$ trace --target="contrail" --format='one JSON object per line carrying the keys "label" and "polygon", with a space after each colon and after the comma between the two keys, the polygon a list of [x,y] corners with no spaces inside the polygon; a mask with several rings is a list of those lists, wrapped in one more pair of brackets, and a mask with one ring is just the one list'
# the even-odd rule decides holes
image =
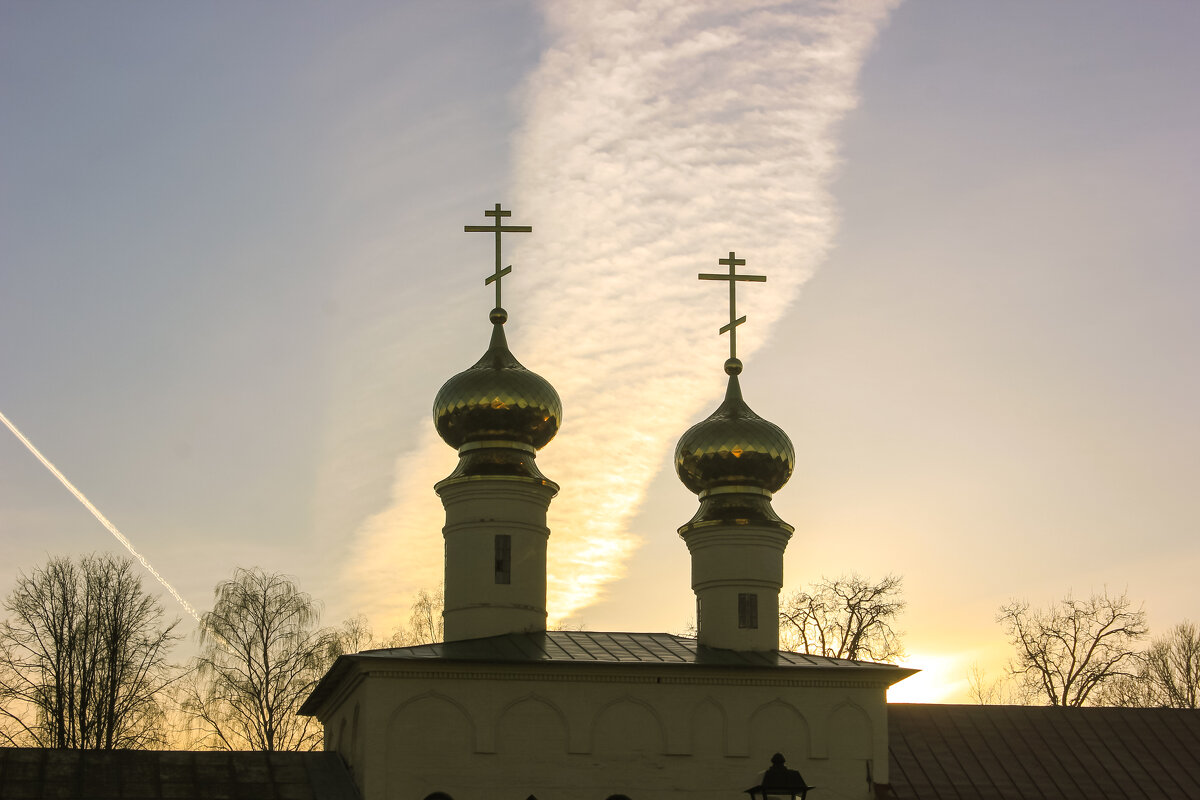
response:
{"label": "contrail", "polygon": [[160,575],[144,556],[137,551],[132,544],[88,499],[84,494],[80,491],[26,438],[7,417],[0,413],[0,420],[26,447],[64,486],[142,565],[173,597],[191,617],[200,623],[200,617],[196,610]]}
{"label": "contrail", "polygon": [[[550,509],[548,611],[557,620],[596,602],[619,577],[642,538],[628,527],[678,436],[712,406],[724,387],[725,342],[715,334],[727,313],[725,300],[695,278],[732,249],[747,258],[754,271],[770,276],[765,290],[745,293],[751,322],[739,336],[739,350],[750,374],[761,367],[750,358],[832,246],[838,215],[829,187],[838,166],[838,125],[857,102],[855,83],[867,53],[894,2],[887,0],[782,3],[768,0],[596,0],[586,3],[544,3],[548,47],[521,91],[522,123],[513,138],[512,219],[534,227],[534,235],[513,243],[514,278],[508,335],[517,359],[555,385],[564,403],[564,428],[538,458],[541,470],[563,487]],[[398,461],[391,504],[361,526],[347,571],[362,605],[403,607],[402,594],[434,582],[441,562],[441,510],[429,487],[453,468],[453,454],[425,427],[414,450]],[[482,350],[487,332],[480,322],[476,349]]]}

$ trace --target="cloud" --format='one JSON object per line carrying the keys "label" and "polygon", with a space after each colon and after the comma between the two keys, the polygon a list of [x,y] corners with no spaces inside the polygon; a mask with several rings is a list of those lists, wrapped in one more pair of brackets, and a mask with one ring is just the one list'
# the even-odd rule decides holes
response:
{"label": "cloud", "polygon": [[[767,283],[740,286],[738,311],[750,319],[739,331],[739,355],[753,371],[752,356],[831,246],[837,218],[828,187],[838,164],[837,124],[856,103],[855,83],[861,64],[892,2],[735,3],[731,2],[555,3],[544,6],[549,45],[522,91],[523,122],[513,143],[512,224],[532,224],[535,232],[507,242],[505,262],[516,266],[505,287],[509,340],[516,357],[555,385],[564,402],[564,424],[557,438],[539,454],[540,469],[563,487],[550,509],[550,617],[566,618],[599,599],[606,586],[619,579],[638,543],[626,529],[658,467],[681,433],[714,405],[723,389],[727,340],[716,333],[728,318],[726,285],[697,281],[696,273],[718,271],[717,259],[734,250],[748,261],[744,271],[768,275]],[[392,504],[361,526],[349,570],[365,606],[403,605],[402,594],[436,581],[441,567],[441,511],[429,487],[447,471],[445,445],[425,430],[420,444],[398,461]],[[480,293],[479,351],[487,346],[486,298]]]}

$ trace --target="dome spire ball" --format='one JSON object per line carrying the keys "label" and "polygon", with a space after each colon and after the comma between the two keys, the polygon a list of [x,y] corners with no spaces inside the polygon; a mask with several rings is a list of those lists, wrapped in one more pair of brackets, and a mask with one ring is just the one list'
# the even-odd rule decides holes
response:
{"label": "dome spire ball", "polygon": [[766,282],[766,276],[739,274],[736,269],[747,262],[730,250],[728,257],[719,259],[718,263],[729,268],[728,273],[698,274],[700,280],[723,280],[729,282],[729,322],[720,328],[720,334],[730,333],[730,354],[723,369],[729,377],[726,398],[713,414],[687,431],[679,441],[676,451],[676,469],[681,482],[702,499],[699,513],[681,531],[701,523],[741,520],[744,525],[753,520],[784,524],[771,510],[769,498],[789,480],[794,464],[794,448],[789,438],[779,427],[755,414],[743,400],[739,380],[743,365],[736,355],[736,329],[746,321],[746,316],[737,316],[736,289],[738,282]]}
{"label": "dome spire ball", "polygon": [[494,208],[484,211],[485,216],[494,218],[494,225],[464,225],[464,232],[489,232],[495,235],[495,269],[485,280],[485,285],[495,284],[495,306],[488,315],[493,327],[489,348],[473,366],[449,379],[435,397],[433,412],[436,430],[446,443],[460,451],[460,464],[450,478],[474,475],[519,475],[545,480],[533,463],[534,452],[548,443],[557,432],[562,416],[561,400],[549,382],[521,365],[509,350],[503,328],[509,316],[502,305],[502,280],[512,272],[512,266],[501,267],[502,234],[532,232],[532,226],[502,224],[502,218],[512,216],[497,203]]}

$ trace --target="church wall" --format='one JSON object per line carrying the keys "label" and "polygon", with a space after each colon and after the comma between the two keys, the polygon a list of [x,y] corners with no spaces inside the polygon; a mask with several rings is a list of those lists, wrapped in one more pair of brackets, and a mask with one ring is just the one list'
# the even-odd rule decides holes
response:
{"label": "church wall", "polygon": [[877,782],[887,781],[885,688],[862,681],[841,681],[834,670],[816,670],[802,679],[759,670],[629,666],[536,665],[536,669],[440,664],[427,669],[407,661],[396,668],[371,669],[371,677],[340,698],[326,730],[338,731],[358,708],[366,742],[356,753],[348,734],[332,734],[327,745],[345,756],[366,800],[421,800],[438,791],[458,800],[497,798],[560,800],[626,795],[633,800],[686,797],[703,800],[735,797],[757,781],[777,751],[827,798],[868,798],[868,763]]}

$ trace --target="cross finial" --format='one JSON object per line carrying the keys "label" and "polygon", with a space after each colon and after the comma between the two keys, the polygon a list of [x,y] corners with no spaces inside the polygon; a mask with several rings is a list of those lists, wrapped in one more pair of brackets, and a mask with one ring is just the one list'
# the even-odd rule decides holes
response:
{"label": "cross finial", "polygon": [[494,209],[485,210],[485,216],[495,218],[495,225],[474,226],[470,225],[464,226],[464,232],[493,232],[495,236],[495,271],[485,279],[485,285],[495,283],[495,306],[497,310],[502,308],[501,282],[503,277],[509,274],[512,269],[511,265],[501,269],[501,234],[507,232],[532,232],[532,226],[501,225],[501,218],[511,216],[511,211],[502,209],[501,204],[496,202]]}
{"label": "cross finial", "polygon": [[736,283],[739,281],[766,282],[766,276],[737,274],[736,270],[737,266],[745,265],[745,259],[737,258],[734,251],[730,251],[728,257],[719,259],[717,263],[729,267],[729,272],[725,274],[713,274],[701,273],[698,277],[702,280],[723,280],[729,282],[729,306],[730,322],[720,328],[720,335],[729,332],[730,336],[730,364],[737,362],[736,351],[736,328],[746,321],[746,316],[736,317]]}

